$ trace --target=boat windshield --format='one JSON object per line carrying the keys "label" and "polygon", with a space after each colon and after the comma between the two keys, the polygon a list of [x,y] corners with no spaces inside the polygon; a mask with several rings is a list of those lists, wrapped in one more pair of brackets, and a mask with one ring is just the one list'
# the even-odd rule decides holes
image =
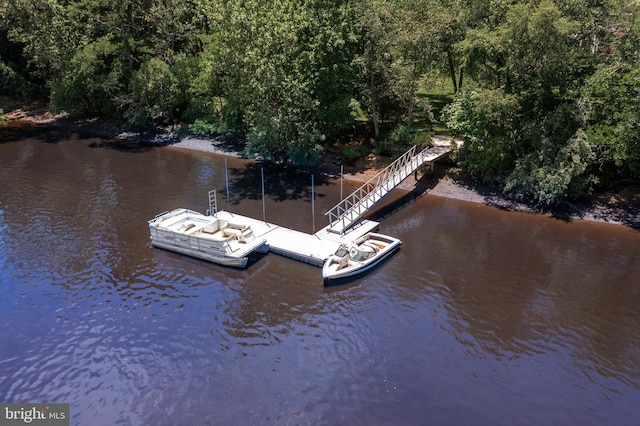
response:
{"label": "boat windshield", "polygon": [[347,246],[343,244],[344,245],[340,245],[338,249],[336,250],[335,255],[339,257],[343,257],[347,255],[348,251],[348,250]]}

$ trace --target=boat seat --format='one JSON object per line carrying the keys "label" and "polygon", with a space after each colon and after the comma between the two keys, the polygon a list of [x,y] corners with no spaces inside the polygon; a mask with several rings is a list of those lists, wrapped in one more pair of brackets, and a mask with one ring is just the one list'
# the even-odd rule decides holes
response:
{"label": "boat seat", "polygon": [[339,270],[347,267],[349,262],[349,256],[343,256],[340,260],[338,268]]}
{"label": "boat seat", "polygon": [[386,247],[386,244],[378,240],[371,239],[367,241],[367,245],[368,244],[375,247],[379,249],[382,249]]}
{"label": "boat seat", "polygon": [[223,234],[226,237],[235,237],[235,239],[241,242],[244,242],[244,238],[241,230],[239,229],[231,228],[228,228],[224,229]]}
{"label": "boat seat", "polygon": [[373,252],[375,252],[384,247],[379,247],[381,246],[370,241],[368,241],[364,243],[363,242],[362,247],[364,247],[369,248],[373,250]]}
{"label": "boat seat", "polygon": [[238,229],[230,228],[226,228],[223,233],[226,235],[224,236],[237,236],[241,235],[241,231]]}

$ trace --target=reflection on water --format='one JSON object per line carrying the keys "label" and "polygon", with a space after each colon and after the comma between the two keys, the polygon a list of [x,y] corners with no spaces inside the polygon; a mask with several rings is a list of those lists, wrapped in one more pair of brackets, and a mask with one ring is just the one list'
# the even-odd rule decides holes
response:
{"label": "reflection on water", "polygon": [[[422,197],[383,220],[381,231],[403,239],[401,251],[373,273],[345,287],[323,289],[319,269],[271,255],[255,259],[247,270],[228,269],[149,247],[147,219],[178,206],[204,211],[208,189],[219,189],[219,204],[243,214],[262,217],[260,164],[229,158],[230,193],[226,199],[224,158],[170,148],[138,147],[45,128],[0,129],[0,401],[70,402],[74,424],[243,424],[266,423],[389,424],[634,424],[640,396],[640,233],[622,227],[579,222],[569,223],[428,196]],[[266,219],[304,231],[312,230],[310,174],[265,165]],[[325,224],[323,214],[339,200],[339,183],[316,176],[316,228]]]}

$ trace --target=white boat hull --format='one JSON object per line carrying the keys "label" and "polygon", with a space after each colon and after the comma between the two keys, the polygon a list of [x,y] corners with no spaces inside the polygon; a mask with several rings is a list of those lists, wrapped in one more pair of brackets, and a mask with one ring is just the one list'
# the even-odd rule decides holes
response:
{"label": "white boat hull", "polygon": [[342,245],[335,254],[331,256],[325,261],[322,273],[325,286],[329,285],[333,281],[355,277],[368,271],[380,264],[396,251],[401,244],[401,240],[381,234],[375,233],[368,233],[356,240],[348,249],[346,253],[343,253],[346,247]]}
{"label": "white boat hull", "polygon": [[217,255],[170,244],[160,241],[152,241],[152,246],[175,252],[214,263],[226,266],[240,268],[245,268],[248,262],[248,257],[234,258],[226,256],[221,256]]}

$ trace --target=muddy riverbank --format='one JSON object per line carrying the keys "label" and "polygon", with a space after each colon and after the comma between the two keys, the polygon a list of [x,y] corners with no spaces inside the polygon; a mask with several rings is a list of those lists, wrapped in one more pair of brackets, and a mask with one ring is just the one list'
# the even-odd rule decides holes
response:
{"label": "muddy riverbank", "polygon": [[[401,184],[402,189],[414,191],[418,197],[427,194],[494,206],[501,209],[528,212],[553,216],[562,220],[586,220],[619,224],[640,230],[640,184],[627,185],[612,191],[600,192],[576,201],[566,201],[553,208],[543,208],[518,200],[503,192],[498,188],[475,181],[447,165],[439,164],[433,170],[425,169],[421,170],[416,179],[410,177]],[[76,118],[63,114],[54,114],[43,108],[16,108],[11,110],[5,109],[5,116],[9,121],[24,120],[40,124],[45,124],[73,131],[88,133],[102,137],[136,141],[142,143],[196,150],[237,157],[242,156],[242,140],[222,135],[210,137],[187,134],[174,127],[157,128],[153,130],[144,130],[136,129],[111,121],[94,118]],[[364,183],[376,175],[390,160],[371,155],[353,165],[344,168],[344,179]],[[340,167],[335,157],[327,155],[317,167],[320,172],[335,176],[339,175]]]}

